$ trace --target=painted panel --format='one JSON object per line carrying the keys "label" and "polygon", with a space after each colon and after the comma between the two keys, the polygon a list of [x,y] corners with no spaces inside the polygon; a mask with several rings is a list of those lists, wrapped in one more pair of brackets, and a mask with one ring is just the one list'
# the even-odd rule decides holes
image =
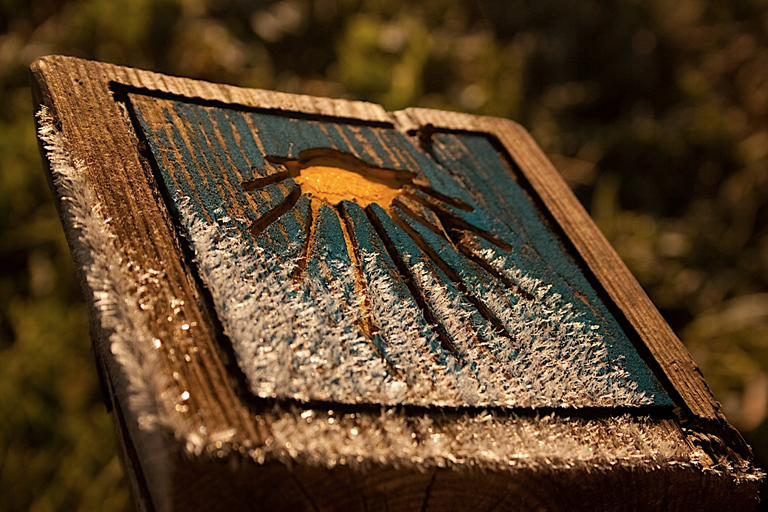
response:
{"label": "painted panel", "polygon": [[197,267],[252,393],[260,397],[287,398],[303,401],[462,407],[670,407],[672,403],[606,306],[519,182],[513,167],[484,134],[434,133],[426,150],[394,128],[262,113],[131,94],[128,100],[151,151],[182,232],[194,252]]}

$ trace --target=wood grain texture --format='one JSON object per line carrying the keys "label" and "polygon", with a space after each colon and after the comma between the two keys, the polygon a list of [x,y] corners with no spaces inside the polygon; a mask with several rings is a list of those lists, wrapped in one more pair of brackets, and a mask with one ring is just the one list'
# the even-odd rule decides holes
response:
{"label": "wood grain texture", "polygon": [[486,132],[497,137],[597,279],[634,328],[681,396],[690,412],[697,417],[712,420],[719,418],[718,406],[692,358],[615,251],[595,226],[586,211],[571,192],[554,167],[525,130],[516,123],[508,120],[421,109],[409,109],[396,113],[397,120],[414,131],[428,126],[435,130],[457,130]]}
{"label": "wood grain texture", "polygon": [[[116,77],[113,70],[75,59],[51,59],[37,62],[32,71],[45,80],[38,80],[42,102],[50,106],[68,139],[77,143],[71,145],[72,159],[79,162],[104,212],[122,257],[131,260],[130,268],[125,268],[143,288],[142,295],[151,299],[151,306],[145,310],[147,324],[154,338],[165,341],[157,351],[163,372],[172,377],[166,390],[167,402],[161,404],[172,423],[184,425],[189,431],[234,432],[234,441],[244,444],[261,440],[260,433],[250,419],[251,414],[229,384],[229,375],[215,340],[214,324],[203,308],[197,288],[180,253],[170,218],[159,200],[151,171],[135,149],[138,141],[125,124],[125,116],[114,101],[109,85]],[[104,357],[117,400],[125,404],[121,409],[129,416],[126,420],[129,436],[135,440],[146,481],[162,482],[168,478],[164,461],[156,461],[163,452],[153,453],[166,442],[144,440],[146,436],[129,406],[129,377],[111,354],[111,346],[95,347]],[[91,259],[73,242],[74,255],[82,255],[76,265],[86,273]],[[198,398],[200,403],[181,404],[179,398],[185,389]],[[93,321],[99,324],[102,312],[91,302]],[[163,489],[154,489],[154,500],[161,504]],[[149,271],[155,271],[162,279],[145,279]],[[173,431],[164,434],[168,443],[173,442]],[[185,331],[181,326],[185,324],[194,326]],[[123,77],[128,70],[121,69]]]}
{"label": "wood grain texture", "polygon": [[[748,451],[720,413],[688,354],[530,137],[516,124],[503,120],[421,110],[387,113],[376,105],[242,89],[63,57],[45,57],[32,66],[36,102],[49,109],[54,121],[46,128],[60,134],[67,161],[50,161],[66,232],[91,303],[97,357],[104,366],[136,491],[148,510],[244,509],[297,510],[513,510],[534,509],[747,510],[754,507],[761,474],[751,463]],[[162,182],[184,185],[154,166],[123,98],[127,92],[162,102],[181,99],[206,110],[230,108],[259,115],[271,114],[316,122],[340,122],[408,133],[432,149],[436,158],[458,143],[469,144],[466,133],[491,134],[533,196],[576,251],[591,284],[627,322],[630,337],[681,409],[675,417],[667,407],[635,409],[588,408],[578,412],[558,410],[411,407],[305,402],[275,395],[260,399],[248,391],[207,289],[199,280],[201,261],[193,259],[178,236],[177,205],[160,193]],[[408,226],[437,253],[446,248],[429,238],[462,225],[448,226],[428,198],[417,201],[418,186],[410,197],[392,203],[405,220],[418,209],[424,222]],[[280,216],[260,224],[259,201],[211,174],[221,194],[244,198],[239,207],[243,219],[254,212],[245,232],[264,235]],[[367,235],[368,219],[390,217],[363,215],[350,205],[339,212],[351,230],[346,234],[373,248],[381,243]],[[470,248],[489,242],[490,231],[481,236],[469,229]],[[275,210],[270,197],[262,196],[264,211]],[[62,166],[70,165],[68,183],[61,182]],[[304,221],[312,211],[309,207],[295,219]],[[255,181],[238,176],[238,187]],[[187,124],[187,141],[197,128]],[[282,152],[279,156],[295,159],[301,155]],[[444,260],[441,272],[453,268]],[[461,218],[459,201],[453,211]],[[402,294],[414,293],[404,284]]]}

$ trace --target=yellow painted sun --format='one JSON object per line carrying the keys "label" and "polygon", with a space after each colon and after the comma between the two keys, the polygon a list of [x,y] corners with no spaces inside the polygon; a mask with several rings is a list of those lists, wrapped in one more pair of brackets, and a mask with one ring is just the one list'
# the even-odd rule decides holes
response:
{"label": "yellow painted sun", "polygon": [[302,192],[314,198],[336,205],[344,200],[356,202],[363,208],[374,202],[387,211],[396,196],[402,193],[403,186],[412,181],[413,174],[406,172],[373,167],[354,157],[337,152],[318,152],[313,154],[305,155],[298,159],[280,161],[287,169],[289,174],[300,187]]}

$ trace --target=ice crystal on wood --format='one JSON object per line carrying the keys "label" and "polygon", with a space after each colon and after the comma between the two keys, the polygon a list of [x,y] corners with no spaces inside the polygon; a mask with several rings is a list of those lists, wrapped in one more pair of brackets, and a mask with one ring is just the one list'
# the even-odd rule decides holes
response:
{"label": "ice crystal on wood", "polygon": [[157,271],[139,269],[118,249],[112,232],[91,184],[84,175],[86,171],[84,164],[71,158],[68,149],[68,141],[57,127],[47,107],[42,106],[38,112],[38,135],[43,144],[57,192],[62,199],[62,211],[73,231],[75,258],[80,264],[93,300],[95,314],[103,331],[108,337],[109,348],[118,366],[113,374],[126,380],[121,388],[127,391],[127,404],[141,429],[150,430],[158,426],[168,427],[173,431],[181,431],[181,417],[173,411],[180,393],[175,389],[163,368],[157,353],[156,344],[159,340],[153,334],[147,316],[142,312],[144,285],[154,279]]}
{"label": "ice crystal on wood", "polygon": [[[250,113],[132,94],[129,99],[160,171],[173,207],[195,254],[201,274],[251,391],[257,396],[348,403],[518,407],[587,407],[667,405],[672,404],[577,266],[547,226],[498,153],[483,136],[436,136],[434,156],[394,129]],[[356,198],[328,200],[298,186],[296,165],[319,159],[354,162],[357,171],[403,178],[395,197],[385,205],[358,203]],[[483,190],[498,204],[484,204]]]}

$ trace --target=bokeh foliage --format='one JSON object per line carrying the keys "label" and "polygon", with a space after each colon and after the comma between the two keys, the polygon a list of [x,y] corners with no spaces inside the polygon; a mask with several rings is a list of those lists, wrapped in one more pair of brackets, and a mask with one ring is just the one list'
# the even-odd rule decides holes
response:
{"label": "bokeh foliage", "polygon": [[130,506],[111,423],[102,405],[88,335],[87,316],[36,148],[26,70],[34,58],[50,53],[61,53],[238,85],[379,102],[389,109],[421,106],[508,117],[523,124],[546,151],[697,360],[730,420],[749,437],[764,465],[768,459],[768,200],[768,3],[755,0],[583,0],[514,2],[441,0],[282,0],[274,1],[220,0],[0,0],[0,418],[0,510],[120,510]]}

